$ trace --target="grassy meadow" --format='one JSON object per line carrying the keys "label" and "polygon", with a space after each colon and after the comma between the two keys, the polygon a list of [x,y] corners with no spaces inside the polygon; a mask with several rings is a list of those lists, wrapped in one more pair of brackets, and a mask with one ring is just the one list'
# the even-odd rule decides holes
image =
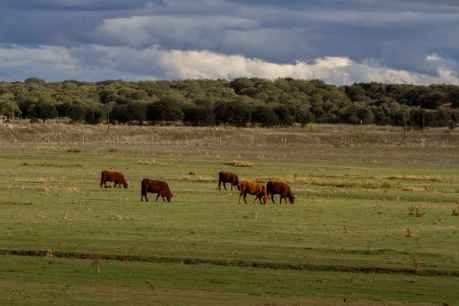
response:
{"label": "grassy meadow", "polygon": [[[459,132],[440,129],[407,132],[388,127],[318,126],[284,129],[189,128],[185,127],[112,127],[68,125],[23,125],[0,126],[0,259],[0,305],[407,305],[459,305]],[[238,191],[217,190],[217,173],[222,170],[234,171],[242,178],[266,181],[274,178],[288,182],[296,196],[296,204],[254,204],[250,195],[248,204],[238,203]],[[152,194],[149,203],[140,203],[140,180],[145,177],[162,179],[168,182],[174,195],[171,203],[155,202]],[[99,188],[100,172],[104,169],[116,169],[124,173],[129,182],[129,189]]]}

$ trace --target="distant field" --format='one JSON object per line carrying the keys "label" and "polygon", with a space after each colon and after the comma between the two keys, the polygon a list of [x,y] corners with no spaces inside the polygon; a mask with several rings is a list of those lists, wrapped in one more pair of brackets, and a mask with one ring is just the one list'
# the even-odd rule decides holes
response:
{"label": "distant field", "polygon": [[[181,127],[111,127],[68,125],[23,125],[0,126],[0,257],[3,262],[0,269],[0,305],[374,305],[402,305],[409,302],[422,305],[459,304],[459,215],[459,132],[442,129],[404,132],[396,128],[349,126],[309,126],[304,128],[280,129],[195,128]],[[221,170],[234,171],[244,178],[266,181],[272,177],[289,182],[297,198],[295,205],[270,205],[239,204],[237,191],[217,191],[217,173]],[[171,203],[141,203],[139,185],[143,177],[166,179],[175,195]],[[100,170],[111,168],[122,171],[130,181],[129,189],[98,188]],[[250,167],[235,167],[233,161],[242,161]]]}

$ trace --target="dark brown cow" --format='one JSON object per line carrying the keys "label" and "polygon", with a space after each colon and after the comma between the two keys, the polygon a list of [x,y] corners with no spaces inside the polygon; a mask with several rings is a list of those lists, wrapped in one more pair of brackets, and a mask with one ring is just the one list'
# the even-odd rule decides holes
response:
{"label": "dark brown cow", "polygon": [[231,172],[226,172],[222,171],[220,172],[219,173],[219,180],[218,187],[221,191],[221,185],[223,184],[224,189],[227,190],[226,185],[226,183],[230,183],[231,187],[231,189],[232,191],[234,186],[239,189],[238,184],[239,184],[239,180],[238,175],[235,174]]}
{"label": "dark brown cow", "polygon": [[105,170],[101,172],[100,188],[104,187],[107,188],[107,182],[113,182],[115,187],[119,186],[117,187],[121,188],[122,185],[124,188],[128,188],[128,184],[123,174],[119,172]]}
{"label": "dark brown cow", "polygon": [[275,202],[274,197],[275,193],[280,195],[280,204],[282,204],[282,200],[285,199],[285,201],[289,200],[291,204],[293,204],[295,199],[295,197],[292,192],[288,184],[284,182],[273,181],[269,181],[266,186],[267,191],[268,195],[270,195],[273,202],[274,204]]}
{"label": "dark brown cow", "polygon": [[163,181],[153,180],[149,180],[151,179],[144,178],[141,183],[141,201],[145,200],[147,203],[148,201],[147,193],[155,193],[157,194],[156,198],[156,202],[158,200],[159,196],[161,196],[163,201],[164,201],[165,197],[169,203],[170,202],[173,195],[171,192],[167,183]]}
{"label": "dark brown cow", "polygon": [[[246,198],[247,194],[251,194],[256,196],[254,202],[258,199],[260,202],[260,204],[267,204],[268,200],[268,196],[266,191],[266,187],[263,184],[251,181],[241,181],[238,186],[240,191],[239,202],[240,204],[240,200],[243,195],[244,201],[247,204]],[[262,201],[263,198],[263,203]]]}

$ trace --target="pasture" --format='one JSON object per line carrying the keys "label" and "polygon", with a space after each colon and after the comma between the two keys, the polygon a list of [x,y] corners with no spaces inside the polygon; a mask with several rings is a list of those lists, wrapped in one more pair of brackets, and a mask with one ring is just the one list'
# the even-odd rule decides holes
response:
{"label": "pasture", "polygon": [[[405,133],[397,128],[337,126],[315,126],[287,129],[188,128],[184,127],[111,127],[109,133],[104,126],[25,126],[0,127],[0,259],[0,305],[402,305],[409,304],[428,305],[459,305],[459,133],[441,129]],[[218,172],[222,170],[237,172],[240,178],[263,181],[275,178],[288,182],[296,196],[295,205],[253,204],[254,196],[248,196],[248,204],[238,204],[238,191],[218,191]],[[140,202],[140,181],[146,177],[167,181],[174,195],[172,202]],[[99,188],[100,172],[104,169],[120,170],[129,181],[129,189]]]}

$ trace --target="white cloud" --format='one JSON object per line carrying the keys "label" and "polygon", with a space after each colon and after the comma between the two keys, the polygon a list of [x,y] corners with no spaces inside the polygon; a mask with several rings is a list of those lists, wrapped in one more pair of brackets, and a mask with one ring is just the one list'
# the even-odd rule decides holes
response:
{"label": "white cloud", "polygon": [[270,79],[290,77],[300,79],[320,79],[330,83],[341,85],[357,82],[407,83],[414,84],[448,83],[459,84],[459,77],[454,71],[443,67],[439,68],[438,75],[434,76],[387,68],[370,61],[359,63],[345,57],[327,57],[319,58],[311,62],[298,61],[293,64],[279,64],[248,58],[238,55],[227,55],[203,51],[183,51],[173,50],[163,54],[160,59],[160,64],[166,72],[169,77],[188,78],[223,78],[230,79],[242,76],[251,77],[258,77]]}
{"label": "white cloud", "polygon": [[436,75],[421,74],[404,70],[391,69],[383,66],[374,61],[357,62],[347,57],[322,57],[309,62],[301,61],[283,64],[270,62],[255,58],[248,58],[241,55],[229,55],[207,51],[197,51],[165,50],[156,46],[140,49],[128,47],[111,47],[96,45],[86,45],[76,48],[69,48],[49,46],[41,46],[34,48],[29,48],[16,46],[0,47],[0,70],[14,71],[23,78],[37,76],[47,79],[80,79],[85,80],[128,79],[132,80],[147,79],[215,79],[219,78],[230,79],[241,77],[257,77],[269,79],[284,78],[288,77],[298,79],[320,79],[326,82],[339,85],[363,82],[426,84],[440,83],[459,84],[459,76],[454,68],[456,63],[443,58],[437,54],[432,54],[425,59],[436,68]]}
{"label": "white cloud", "polygon": [[0,67],[5,68],[10,68],[22,66],[32,65],[41,67],[45,69],[74,70],[79,69],[78,61],[72,56],[71,49],[55,46],[39,46],[34,48],[30,48],[13,45],[0,48]]}

